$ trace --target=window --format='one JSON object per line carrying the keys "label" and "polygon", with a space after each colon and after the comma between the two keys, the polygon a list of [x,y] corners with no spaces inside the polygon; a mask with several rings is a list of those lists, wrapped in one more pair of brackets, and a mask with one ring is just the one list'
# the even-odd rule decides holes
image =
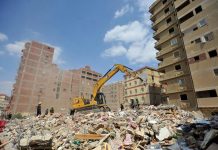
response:
{"label": "window", "polygon": [[141,91],[144,92],[144,88],[141,88]]}
{"label": "window", "polygon": [[169,34],[172,34],[174,32],[174,28],[170,28],[172,29],[169,29]]}
{"label": "window", "polygon": [[92,75],[92,73],[88,72],[87,73],[88,75]]}
{"label": "window", "polygon": [[164,10],[165,14],[169,12],[169,8],[167,8]]}
{"label": "window", "polygon": [[193,41],[197,44],[200,43],[201,43],[201,38],[198,38]]}
{"label": "window", "polygon": [[177,52],[173,52],[175,53],[173,54],[175,58],[178,58],[180,56],[180,52],[179,51],[175,51]]}
{"label": "window", "polygon": [[135,85],[137,85],[137,81],[135,81]]}
{"label": "window", "polygon": [[195,56],[194,59],[195,61],[199,61],[200,59],[200,57],[199,56]]}
{"label": "window", "polygon": [[207,23],[205,19],[203,19],[199,21],[198,26],[199,28],[204,26],[208,24]]}
{"label": "window", "polygon": [[178,44],[177,43],[177,39],[172,39],[170,42],[171,46]]}
{"label": "window", "polygon": [[154,81],[154,76],[152,74],[152,81]]}
{"label": "window", "polygon": [[217,57],[217,51],[215,50],[211,50],[213,51],[209,51],[208,53],[210,57],[210,58]]}
{"label": "window", "polygon": [[177,7],[176,11],[177,9],[177,13],[178,12],[191,3],[190,2],[189,0],[186,1],[178,7]]}
{"label": "window", "polygon": [[214,73],[217,77],[218,75],[218,68],[214,69]]}
{"label": "window", "polygon": [[137,94],[137,89],[135,89],[135,93]]}
{"label": "window", "polygon": [[197,27],[195,27],[194,26],[193,31],[195,31],[199,28]]}
{"label": "window", "polygon": [[180,23],[182,23],[186,21],[192,17],[194,16],[193,12],[191,12],[187,14],[186,15],[179,19]]}
{"label": "window", "polygon": [[213,32],[209,32],[211,33],[206,34],[204,37],[206,41],[210,41],[214,39]]}
{"label": "window", "polygon": [[130,89],[130,94],[132,94],[132,91]]}
{"label": "window", "polygon": [[131,82],[130,81],[129,86],[131,86]]}
{"label": "window", "polygon": [[204,98],[213,97],[217,97],[217,93],[215,89],[213,90],[209,90],[196,92],[197,98]]}
{"label": "window", "polygon": [[199,6],[196,8],[195,9],[196,14],[200,13],[202,10],[202,8],[203,7]]}
{"label": "window", "polygon": [[166,20],[167,24],[171,22],[172,21],[171,17]]}
{"label": "window", "polygon": [[83,71],[81,72],[85,74],[87,72]]}
{"label": "window", "polygon": [[175,70],[180,70],[181,69],[181,65],[176,65],[175,68]]}
{"label": "window", "polygon": [[181,100],[188,100],[187,94],[181,94],[180,97]]}
{"label": "window", "polygon": [[85,78],[85,76],[80,76],[83,78]]}

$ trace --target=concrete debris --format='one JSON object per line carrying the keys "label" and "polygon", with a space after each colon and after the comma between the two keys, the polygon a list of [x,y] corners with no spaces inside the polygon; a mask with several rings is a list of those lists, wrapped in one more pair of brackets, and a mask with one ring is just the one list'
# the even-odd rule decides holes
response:
{"label": "concrete debris", "polygon": [[157,138],[159,141],[163,141],[163,140],[167,139],[172,136],[168,128],[166,127],[162,128],[161,128],[159,132],[159,136],[158,134]]}
{"label": "concrete debris", "polygon": [[0,148],[9,149],[24,149],[28,150],[33,149],[43,149],[66,150],[76,149],[77,150],[86,150],[90,149],[101,150],[112,150],[123,149],[134,150],[150,149],[154,150],[171,149],[206,149],[217,148],[218,130],[218,117],[214,116],[208,120],[204,118],[201,112],[190,112],[182,110],[172,105],[162,105],[158,106],[141,106],[139,110],[126,109],[125,111],[113,112],[77,112],[73,117],[68,115],[56,114],[38,117],[30,116],[23,119],[14,119],[7,123],[5,129],[0,135]]}

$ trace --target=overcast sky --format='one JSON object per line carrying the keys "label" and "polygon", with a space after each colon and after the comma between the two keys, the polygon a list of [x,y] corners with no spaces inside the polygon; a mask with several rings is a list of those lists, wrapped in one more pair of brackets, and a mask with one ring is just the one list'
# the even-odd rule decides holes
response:
{"label": "overcast sky", "polygon": [[[15,81],[17,70],[19,66],[21,51],[25,42],[34,40],[49,44],[55,47],[55,52],[54,61],[61,69],[74,69],[90,65],[92,69],[103,74],[116,63],[123,64],[131,68],[136,69],[145,66],[157,67],[157,62],[155,59],[154,41],[152,37],[152,31],[150,25],[150,16],[148,9],[154,0],[15,0],[1,0],[0,3],[0,93],[5,93],[10,95],[12,85]],[[123,76],[119,74],[118,77],[113,78],[114,81],[118,80]]]}

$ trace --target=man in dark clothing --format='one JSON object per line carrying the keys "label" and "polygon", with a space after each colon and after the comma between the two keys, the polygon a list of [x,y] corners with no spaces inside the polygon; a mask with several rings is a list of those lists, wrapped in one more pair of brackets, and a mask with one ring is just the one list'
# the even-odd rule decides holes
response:
{"label": "man in dark clothing", "polygon": [[41,102],[39,102],[39,104],[37,106],[37,116],[41,115]]}
{"label": "man in dark clothing", "polygon": [[135,108],[134,103],[134,99],[131,99],[131,101],[130,108],[134,109]]}
{"label": "man in dark clothing", "polygon": [[53,115],[54,111],[54,108],[52,106],[50,109],[50,115]]}
{"label": "man in dark clothing", "polygon": [[124,107],[122,103],[120,106],[121,110],[122,112],[124,108]]}
{"label": "man in dark clothing", "polygon": [[48,107],[45,112],[45,115],[48,115]]}
{"label": "man in dark clothing", "polygon": [[8,114],[8,119],[10,120],[12,117],[12,113],[10,111]]}
{"label": "man in dark clothing", "polygon": [[70,111],[70,115],[74,116],[75,110],[76,109],[71,109]]}

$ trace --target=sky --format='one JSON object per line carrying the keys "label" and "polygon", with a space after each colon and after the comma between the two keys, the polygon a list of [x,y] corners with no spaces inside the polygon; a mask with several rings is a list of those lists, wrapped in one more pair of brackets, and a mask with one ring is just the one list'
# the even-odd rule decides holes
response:
{"label": "sky", "polygon": [[[20,61],[21,51],[25,42],[35,40],[49,45],[55,48],[53,63],[58,64],[59,68],[64,69],[77,69],[89,65],[94,70],[102,74],[106,73],[114,64],[123,64],[135,70],[144,66],[157,67],[157,61],[155,57],[154,40],[152,37],[153,33],[151,29],[150,14],[148,11],[149,7],[155,0],[60,0],[1,0],[0,3],[0,93],[11,94],[12,86],[15,80]],[[123,75],[119,74],[112,81],[120,80]]]}

